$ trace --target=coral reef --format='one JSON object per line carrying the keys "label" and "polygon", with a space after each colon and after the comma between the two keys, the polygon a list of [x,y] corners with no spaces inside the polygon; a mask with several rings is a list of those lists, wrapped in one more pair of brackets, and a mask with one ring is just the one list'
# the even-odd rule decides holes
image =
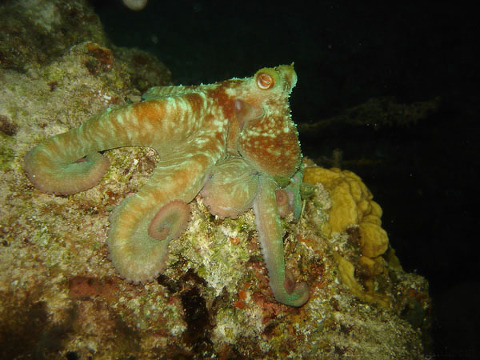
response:
{"label": "coral reef", "polygon": [[22,1],[8,1],[0,5],[0,66],[6,68],[20,69],[32,64],[47,64],[53,58],[62,54],[70,46],[86,41],[91,41],[103,46],[107,45],[107,40],[97,16],[90,7],[86,6],[87,0],[62,1],[58,0],[26,0]]}
{"label": "coral reef", "polygon": [[[73,46],[46,64],[32,63],[23,70],[0,67],[0,202],[0,358],[97,359],[134,358],[149,359],[208,358],[333,358],[348,357],[383,359],[422,359],[424,353],[422,340],[428,333],[430,303],[427,280],[417,275],[404,272],[390,247],[381,255],[371,258],[362,253],[358,221],[378,212],[366,212],[367,204],[376,209],[368,192],[351,176],[335,171],[342,182],[349,183],[352,199],[344,213],[357,215],[356,221],[334,230],[328,220],[337,207],[335,189],[322,184],[302,185],[303,211],[298,222],[294,222],[300,207],[297,199],[293,208],[281,222],[287,234],[283,239],[286,263],[293,276],[310,285],[310,299],[301,309],[276,302],[259,245],[253,209],[246,211],[234,219],[210,215],[205,196],[197,196],[190,205],[191,219],[183,235],[170,242],[170,252],[164,272],[155,282],[139,285],[131,284],[118,277],[108,257],[107,240],[109,215],[126,194],[138,191],[152,174],[159,159],[155,152],[147,148],[116,149],[106,153],[111,165],[103,181],[89,190],[66,196],[46,195],[31,186],[23,170],[25,154],[43,139],[76,127],[93,115],[109,107],[139,100],[140,91],[151,85],[147,75],[134,79],[135,68],[141,67],[146,75],[149,57],[133,50],[130,56],[120,56],[102,45],[87,42]],[[276,201],[282,203],[301,185],[297,182],[286,187],[284,193],[276,194]],[[168,70],[153,72],[157,85],[169,84]],[[380,263],[380,267],[362,264],[367,259]],[[306,172],[313,165],[305,162]],[[358,186],[362,196],[356,197]]]}

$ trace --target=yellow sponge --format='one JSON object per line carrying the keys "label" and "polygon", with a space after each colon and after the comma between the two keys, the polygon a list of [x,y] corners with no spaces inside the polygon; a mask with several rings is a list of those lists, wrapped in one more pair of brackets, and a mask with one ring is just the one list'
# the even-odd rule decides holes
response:
{"label": "yellow sponge", "polygon": [[337,168],[327,169],[316,167],[310,167],[305,169],[304,182],[313,183],[311,184],[320,183],[329,191],[332,205],[329,211],[329,220],[324,229],[327,235],[336,232],[342,232],[351,226],[359,226],[360,238],[360,244],[362,255],[372,258],[382,255],[387,250],[389,241],[387,234],[381,225],[382,208],[373,200],[373,196],[359,176],[348,170],[341,170]]}

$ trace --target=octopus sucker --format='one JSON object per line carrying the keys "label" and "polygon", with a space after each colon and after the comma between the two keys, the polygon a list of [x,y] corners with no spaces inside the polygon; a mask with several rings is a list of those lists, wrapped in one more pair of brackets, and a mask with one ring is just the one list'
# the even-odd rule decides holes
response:
{"label": "octopus sucker", "polygon": [[161,208],[154,217],[149,226],[148,232],[149,236],[158,240],[173,240],[181,236],[186,229],[190,216],[190,209],[188,203],[180,200],[173,200]]}

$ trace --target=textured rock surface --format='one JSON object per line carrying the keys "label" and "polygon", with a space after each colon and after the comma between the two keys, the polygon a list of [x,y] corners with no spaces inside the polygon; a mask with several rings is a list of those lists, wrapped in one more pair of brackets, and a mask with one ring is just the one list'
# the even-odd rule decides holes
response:
{"label": "textured rock surface", "polygon": [[58,0],[22,0],[20,1],[4,1],[0,6],[0,66],[20,69],[28,64],[43,63],[49,63],[51,59],[62,54],[69,46],[85,41],[92,41],[105,46],[107,41],[98,18],[91,8],[87,6],[85,0],[62,1]]}
{"label": "textured rock surface", "polygon": [[[116,56],[109,50],[93,43],[83,43],[65,51],[63,56],[50,59],[49,64],[28,66],[25,71],[0,68],[0,184],[0,358],[97,359],[136,358],[140,359],[177,358],[336,358],[348,356],[377,359],[422,359],[422,339],[427,335],[429,308],[428,283],[420,276],[403,272],[391,248],[382,257],[382,272],[365,272],[360,260],[362,256],[357,223],[340,232],[323,231],[333,205],[327,188],[319,184],[306,187],[304,212],[299,223],[291,225],[286,218],[285,256],[290,268],[298,270],[295,277],[311,285],[311,298],[303,308],[293,308],[276,302],[270,289],[257,238],[252,210],[235,219],[220,220],[210,215],[199,196],[192,204],[192,220],[185,234],[172,242],[166,271],[154,282],[143,285],[132,285],[118,278],[108,256],[106,241],[109,214],[124,196],[139,189],[153,170],[157,156],[152,150],[133,148],[106,152],[113,166],[99,185],[87,191],[67,197],[43,194],[31,186],[23,173],[23,156],[41,139],[71,129],[110,105],[136,100],[141,90],[151,85],[147,75],[134,79],[134,68],[149,62],[147,55],[123,50],[128,56]],[[170,82],[167,69],[157,72],[156,85]]]}

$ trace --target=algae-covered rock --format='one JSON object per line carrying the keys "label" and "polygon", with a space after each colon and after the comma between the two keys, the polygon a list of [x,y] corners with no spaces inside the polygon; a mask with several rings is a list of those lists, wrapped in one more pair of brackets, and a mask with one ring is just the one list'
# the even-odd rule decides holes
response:
{"label": "algae-covered rock", "polygon": [[60,55],[69,47],[84,41],[91,41],[104,46],[108,43],[99,19],[86,0],[72,0],[68,1],[54,0],[22,0],[20,1],[7,1],[0,3],[0,67],[22,69],[33,64],[46,64],[53,58]]}
{"label": "algae-covered rock", "polygon": [[[297,269],[294,277],[311,286],[311,298],[302,308],[294,308],[276,302],[269,286],[267,273],[257,238],[253,212],[249,211],[235,219],[221,219],[211,216],[200,195],[191,204],[192,218],[184,235],[171,242],[166,271],[154,281],[139,286],[120,279],[108,257],[106,239],[111,211],[127,195],[138,190],[153,171],[158,157],[152,149],[132,148],[104,152],[112,165],[104,179],[91,190],[69,196],[47,195],[34,188],[24,174],[23,159],[27,151],[47,137],[77,126],[95,113],[139,98],[140,91],[148,85],[148,63],[157,65],[156,85],[170,83],[169,72],[151,57],[139,52],[112,51],[103,44],[84,42],[70,47],[46,64],[31,67],[26,71],[0,68],[0,302],[0,359],[46,358],[51,359],[106,359],[251,358],[332,359],[346,357],[381,359],[420,359],[423,355],[422,337],[427,331],[429,310],[428,283],[420,276],[403,272],[392,249],[380,241],[369,247],[362,243],[362,222],[381,227],[379,206],[374,203],[366,186],[352,173],[345,174],[349,188],[339,185],[344,202],[326,182],[314,182],[304,202],[304,211],[298,223],[283,222],[287,234],[284,239],[285,255],[288,268]],[[350,220],[342,226],[328,224],[334,213],[345,214]],[[143,75],[135,79],[138,68]]]}

